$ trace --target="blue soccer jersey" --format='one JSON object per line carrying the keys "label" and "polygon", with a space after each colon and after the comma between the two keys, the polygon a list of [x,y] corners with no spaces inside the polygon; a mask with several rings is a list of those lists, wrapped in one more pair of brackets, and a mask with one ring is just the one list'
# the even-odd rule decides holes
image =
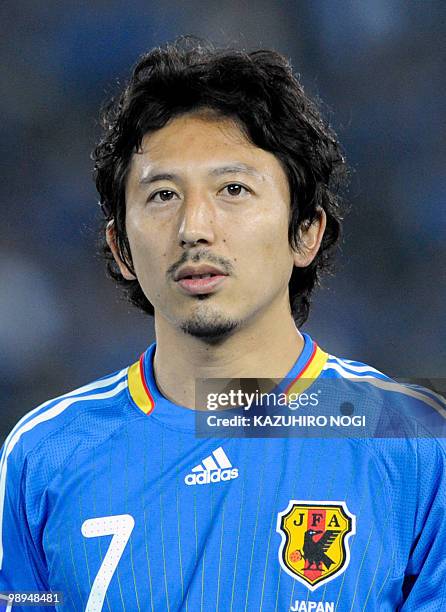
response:
{"label": "blue soccer jersey", "polygon": [[[446,517],[445,454],[443,440],[428,436],[226,437],[198,438],[195,434],[195,411],[171,403],[157,390],[152,363],[156,346],[152,344],[135,365],[39,406],[20,420],[3,445],[0,468],[0,592],[60,592],[63,600],[56,609],[99,611],[265,611],[344,612],[361,610],[436,612],[446,609]],[[420,409],[437,416],[442,409],[441,398],[428,390],[397,384],[367,365],[328,356],[306,334],[304,349],[287,377],[293,389],[306,376],[318,387],[333,381],[337,402],[351,380],[362,380],[355,405],[379,407],[375,414],[417,413]]]}

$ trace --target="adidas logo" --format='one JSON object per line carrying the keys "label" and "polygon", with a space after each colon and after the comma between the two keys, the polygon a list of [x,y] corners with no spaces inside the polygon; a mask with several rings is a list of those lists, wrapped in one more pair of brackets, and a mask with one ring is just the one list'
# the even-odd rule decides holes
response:
{"label": "adidas logo", "polygon": [[231,463],[222,447],[218,447],[212,454],[205,458],[202,463],[194,467],[184,480],[187,485],[197,485],[214,483],[222,481],[227,481],[239,477],[238,468],[233,468]]}

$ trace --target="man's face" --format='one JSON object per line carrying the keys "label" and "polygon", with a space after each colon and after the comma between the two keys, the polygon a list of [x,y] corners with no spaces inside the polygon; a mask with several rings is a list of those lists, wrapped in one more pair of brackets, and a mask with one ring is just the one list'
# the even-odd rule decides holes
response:
{"label": "man's face", "polygon": [[[203,339],[216,339],[247,323],[284,300],[288,301],[288,283],[295,260],[288,241],[290,201],[288,182],[284,171],[274,155],[250,143],[236,124],[228,119],[211,115],[189,114],[172,119],[165,127],[143,137],[141,152],[133,154],[126,187],[126,226],[135,272],[146,297],[153,304],[156,317],[163,317],[176,327]],[[131,277],[121,265],[121,270]]]}

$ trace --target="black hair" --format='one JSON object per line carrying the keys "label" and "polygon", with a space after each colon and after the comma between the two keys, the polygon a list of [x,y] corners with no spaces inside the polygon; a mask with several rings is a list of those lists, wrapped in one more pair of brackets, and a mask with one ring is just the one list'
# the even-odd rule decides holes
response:
{"label": "black hair", "polygon": [[[233,49],[216,49],[209,43],[190,37],[181,37],[173,42],[144,54],[137,63],[129,81],[120,95],[109,102],[102,113],[102,137],[93,152],[95,181],[106,220],[114,220],[117,245],[122,259],[133,273],[131,253],[125,226],[125,185],[132,154],[139,149],[144,135],[159,129],[175,116],[203,109],[234,119],[252,143],[276,156],[287,174],[291,196],[288,240],[291,246],[299,249],[299,228],[314,221],[322,208],[326,213],[327,225],[320,249],[314,260],[305,268],[294,267],[289,284],[290,307],[297,325],[302,325],[308,318],[312,290],[320,281],[321,274],[332,269],[334,248],[340,237],[342,214],[339,191],[347,175],[346,164],[336,134],[322,117],[317,105],[306,93],[285,57],[272,50],[245,51]],[[102,242],[109,274],[123,287],[130,301],[144,311],[153,315],[154,310],[137,280],[127,281],[121,274],[107,245]]]}

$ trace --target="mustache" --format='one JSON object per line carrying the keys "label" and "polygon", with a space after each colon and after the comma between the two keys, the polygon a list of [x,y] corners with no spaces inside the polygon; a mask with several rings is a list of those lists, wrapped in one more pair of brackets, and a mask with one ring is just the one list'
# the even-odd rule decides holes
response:
{"label": "mustache", "polygon": [[185,251],[182,255],[180,259],[169,267],[166,273],[168,278],[173,279],[178,269],[186,263],[201,263],[214,264],[224,271],[228,275],[232,273],[234,269],[232,263],[223,257],[216,255],[205,249],[199,249],[192,254]]}

